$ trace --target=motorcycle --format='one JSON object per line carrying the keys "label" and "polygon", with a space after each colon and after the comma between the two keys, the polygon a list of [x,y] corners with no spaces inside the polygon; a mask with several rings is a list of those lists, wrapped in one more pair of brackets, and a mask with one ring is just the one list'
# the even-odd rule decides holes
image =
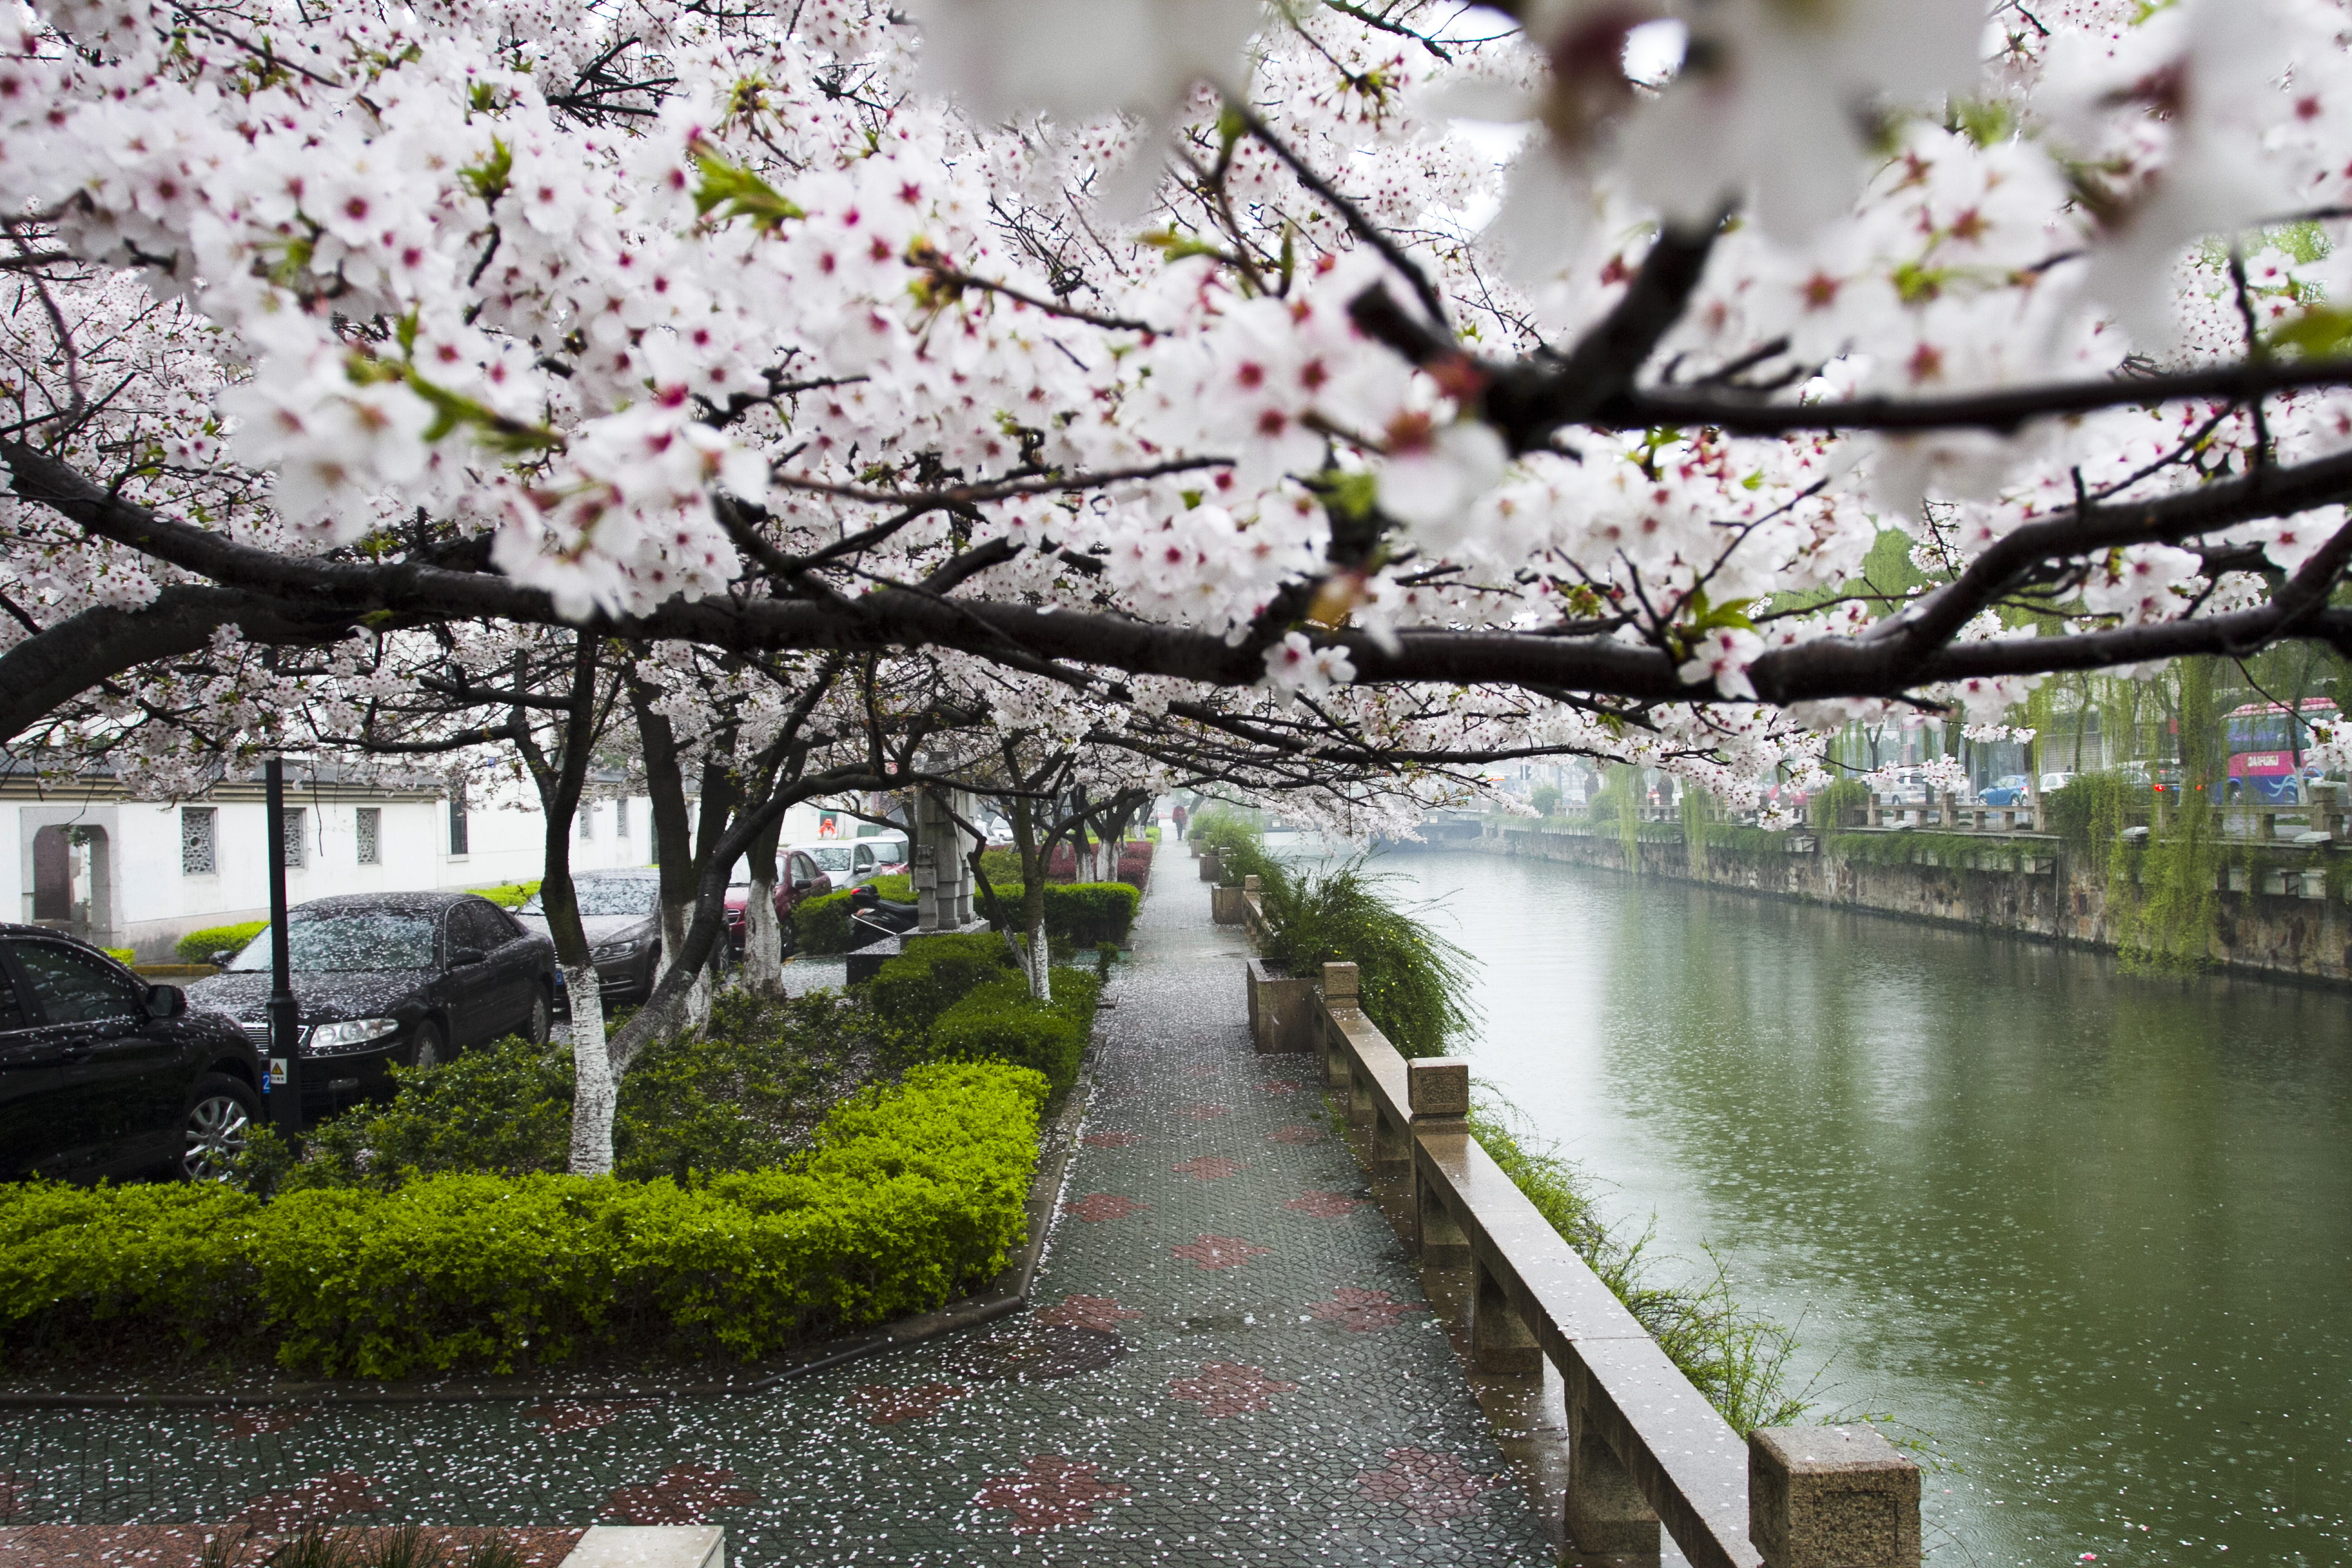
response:
{"label": "motorcycle", "polygon": [[919,918],[919,905],[882,900],[870,885],[861,885],[852,892],[850,920],[852,951],[870,945],[874,942],[897,937],[916,928]]}

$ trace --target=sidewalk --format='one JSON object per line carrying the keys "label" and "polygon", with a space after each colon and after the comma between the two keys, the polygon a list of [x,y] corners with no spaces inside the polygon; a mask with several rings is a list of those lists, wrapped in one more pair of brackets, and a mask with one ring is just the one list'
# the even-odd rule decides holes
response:
{"label": "sidewalk", "polygon": [[1160,848],[1130,963],[1116,972],[1100,1020],[1086,1131],[1029,1311],[990,1326],[799,1379],[767,1395],[664,1402],[136,1413],[23,1412],[0,1419],[0,1524],[228,1520],[562,1525],[707,1521],[725,1525],[731,1559],[756,1568],[823,1563],[1543,1563],[1553,1561],[1540,1527],[1360,1168],[1332,1128],[1306,1058],[1258,1058],[1247,1039],[1238,929],[1213,926],[1193,861],[1172,841]]}

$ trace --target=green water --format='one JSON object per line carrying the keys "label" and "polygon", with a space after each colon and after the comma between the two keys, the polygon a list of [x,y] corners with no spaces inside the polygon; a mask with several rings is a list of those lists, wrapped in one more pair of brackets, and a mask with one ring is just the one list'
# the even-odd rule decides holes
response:
{"label": "green water", "polygon": [[2133,978],[2099,955],[1539,862],[1434,851],[1382,858],[1403,890],[1443,901],[1453,934],[1484,961],[1475,1068],[1588,1170],[1617,1213],[1656,1225],[1660,1249],[1691,1258],[1713,1242],[1746,1302],[1797,1327],[1818,1415],[1885,1415],[1925,1447],[1928,1560],[1936,1564],[2200,1563],[2352,1563],[2352,997],[2246,980]]}

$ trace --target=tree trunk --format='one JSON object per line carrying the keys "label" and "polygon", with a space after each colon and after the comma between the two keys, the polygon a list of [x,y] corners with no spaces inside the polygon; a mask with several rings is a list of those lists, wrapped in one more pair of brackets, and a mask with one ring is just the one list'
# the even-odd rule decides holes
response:
{"label": "tree trunk", "polygon": [[1050,956],[1045,928],[1045,885],[1052,841],[1041,845],[1036,837],[1032,803],[1017,796],[1010,804],[1015,846],[1022,861],[1024,879],[1022,924],[1029,944],[1024,962],[1032,996],[1041,1002],[1051,1001]]}
{"label": "tree trunk", "polygon": [[614,1161],[613,1131],[618,1089],[611,1068],[597,970],[593,963],[562,966],[571,1002],[571,1032],[574,1067],[574,1101],[569,1162],[571,1173],[594,1176],[611,1174]]}
{"label": "tree trunk", "polygon": [[783,946],[781,924],[773,904],[777,878],[776,856],[782,819],[761,835],[749,852],[751,883],[745,915],[745,941],[741,983],[748,994],[765,1000],[780,1000],[786,994],[782,974]]}
{"label": "tree trunk", "polygon": [[[518,704],[509,721],[541,798],[545,831],[541,902],[568,991],[575,1079],[570,1168],[573,1174],[608,1175],[612,1165],[612,1124],[616,1097],[607,1048],[599,984],[570,870],[570,847],[595,731],[596,641],[584,632],[578,634],[570,698],[559,753],[551,760],[531,737],[525,712]],[[528,686],[526,656],[516,653],[515,682],[518,694]]]}

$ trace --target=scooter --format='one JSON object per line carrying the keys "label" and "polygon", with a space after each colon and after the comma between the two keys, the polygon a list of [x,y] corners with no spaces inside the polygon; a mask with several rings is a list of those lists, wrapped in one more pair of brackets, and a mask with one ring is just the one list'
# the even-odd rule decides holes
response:
{"label": "scooter", "polygon": [[871,885],[861,885],[853,890],[849,921],[852,952],[875,942],[900,935],[916,928],[920,915],[917,903],[903,903],[881,900]]}

